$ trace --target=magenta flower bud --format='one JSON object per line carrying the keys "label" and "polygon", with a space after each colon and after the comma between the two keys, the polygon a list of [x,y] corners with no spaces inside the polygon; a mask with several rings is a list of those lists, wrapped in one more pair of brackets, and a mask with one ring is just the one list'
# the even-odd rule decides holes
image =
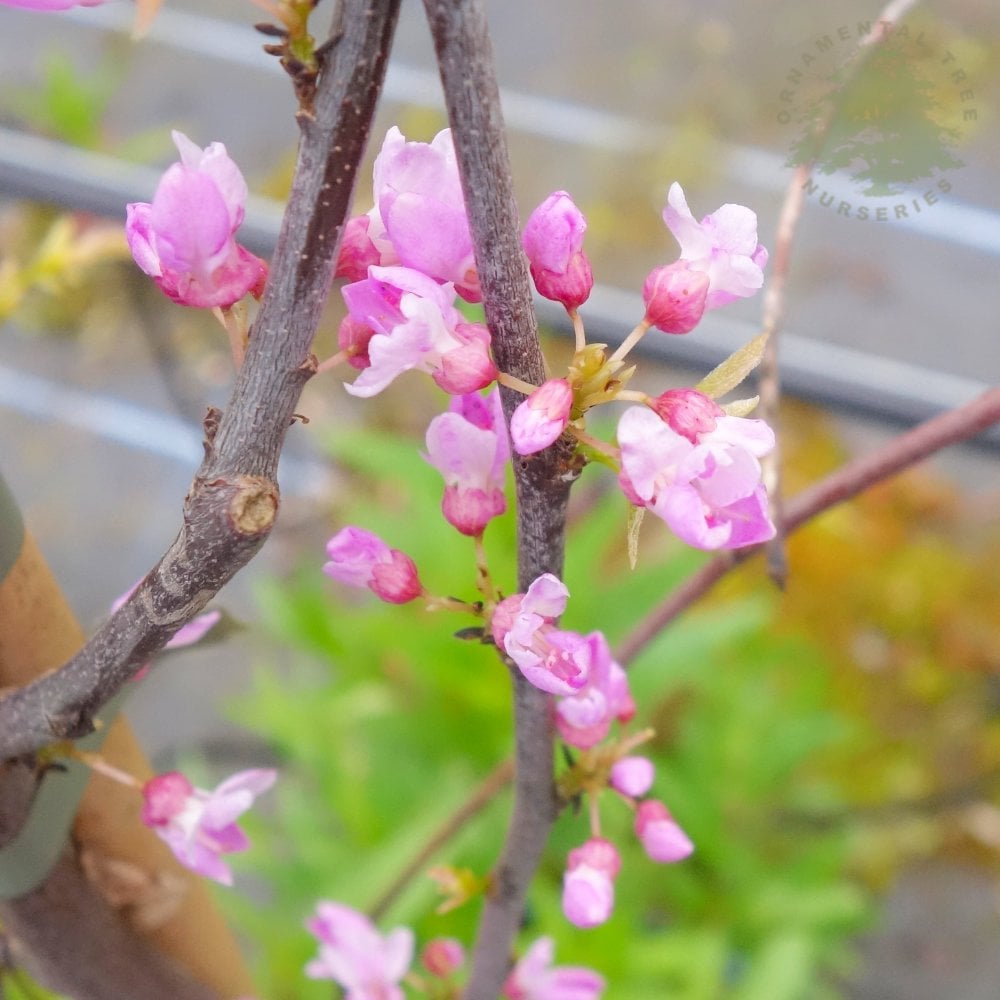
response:
{"label": "magenta flower bud", "polygon": [[349,313],[341,322],[338,331],[338,344],[341,350],[347,352],[347,359],[349,364],[356,369],[363,370],[369,367],[371,363],[368,351],[369,344],[375,332],[370,326],[355,319]]}
{"label": "magenta flower bud", "polygon": [[510,432],[514,450],[523,455],[534,454],[553,444],[560,436],[568,423],[573,399],[572,389],[566,379],[553,379],[544,383],[522,402],[512,414]]}
{"label": "magenta flower bud", "polygon": [[614,904],[614,891],[613,882],[620,868],[620,857],[616,848],[611,842],[600,838],[593,838],[580,847],[570,851],[563,887],[562,906],[564,914],[571,923],[582,928],[591,928],[607,922],[612,912]]}
{"label": "magenta flower bud", "polygon": [[488,328],[482,324],[458,323],[453,332],[459,344],[450,350],[442,352],[438,370],[432,373],[433,380],[444,391],[454,395],[464,395],[478,391],[495,381],[498,373],[490,354],[491,339]]}
{"label": "magenta flower bud", "polygon": [[610,785],[615,789],[623,794],[636,799],[646,794],[652,786],[655,775],[655,769],[653,763],[647,758],[640,756],[627,756],[615,762],[610,771]]}
{"label": "magenta flower bud", "polygon": [[182,158],[164,172],[151,203],[132,203],[127,206],[126,237],[135,262],[150,276],[167,296],[180,304],[205,308],[231,306],[249,292],[262,293],[268,265],[235,242],[234,235],[243,221],[247,191],[245,180],[221,143],[213,143],[203,150],[176,130],[172,135]]}
{"label": "magenta flower bud", "polygon": [[673,818],[664,804],[655,800],[648,800],[639,804],[635,821],[635,831],[647,854],[652,860],[663,863],[673,863],[688,857],[694,850],[693,844]]}
{"label": "magenta flower bud", "polygon": [[696,327],[704,314],[710,279],[705,273],[691,269],[686,261],[679,260],[672,264],[657,267],[648,275],[643,287],[643,299],[646,305],[645,319],[652,325],[663,332],[673,334],[686,334]]}
{"label": "magenta flower bud", "polygon": [[672,429],[697,445],[699,435],[708,434],[715,430],[719,417],[725,416],[725,411],[711,398],[692,388],[670,389],[651,401],[650,406]]}
{"label": "magenta flower bud", "polygon": [[384,264],[381,254],[368,235],[370,220],[367,215],[351,217],[344,226],[341,243],[334,273],[335,278],[346,278],[350,281],[359,281],[368,277],[368,266]]}
{"label": "magenta flower bud", "polygon": [[522,236],[522,245],[529,260],[531,274],[539,294],[548,299],[562,303],[567,310],[577,309],[589,297],[593,284],[591,266],[582,249],[583,237],[587,227],[586,219],[566,192],[558,191],[549,196],[530,216]]}
{"label": "magenta flower bud", "polygon": [[383,600],[392,603],[406,603],[422,595],[423,588],[413,561],[401,551],[392,549],[375,534],[349,525],[327,542],[327,553],[330,559],[323,567],[323,571],[332,578],[350,586],[367,587]]}
{"label": "magenta flower bud", "polygon": [[182,812],[194,790],[193,785],[182,773],[174,771],[154,776],[143,785],[143,804],[141,810],[141,821],[148,827],[164,826]]}
{"label": "magenta flower bud", "polygon": [[464,948],[458,940],[453,938],[434,938],[426,944],[421,955],[422,962],[430,974],[439,978],[446,978],[460,969],[465,961],[465,955]]}

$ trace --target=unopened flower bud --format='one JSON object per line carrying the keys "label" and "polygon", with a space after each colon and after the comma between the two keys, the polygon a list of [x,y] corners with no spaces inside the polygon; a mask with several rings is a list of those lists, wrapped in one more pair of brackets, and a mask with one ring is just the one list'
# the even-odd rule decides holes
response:
{"label": "unopened flower bud", "polygon": [[323,571],[330,577],[350,586],[367,587],[383,600],[392,603],[405,603],[421,596],[423,590],[414,562],[401,551],[392,549],[376,535],[363,529],[351,526],[343,529],[328,542],[326,547],[329,560],[323,567]]}
{"label": "unopened flower bud", "polygon": [[549,196],[531,215],[525,227],[522,244],[529,261],[531,274],[539,294],[548,299],[562,303],[567,310],[577,309],[589,297],[593,284],[591,266],[582,249],[583,237],[587,227],[586,219],[566,192],[558,191]]}
{"label": "unopened flower bud", "polygon": [[647,277],[643,287],[643,297],[646,307],[646,321],[663,332],[673,334],[685,334],[695,328],[703,315],[710,283],[708,275],[703,272],[692,270],[686,261],[680,259],[672,264],[655,268]]}
{"label": "unopened flower bud", "polygon": [[427,943],[422,952],[422,962],[431,975],[441,978],[446,978],[461,968],[465,961],[465,953],[463,947],[459,941],[453,938],[435,938]]}
{"label": "unopened flower bud", "polygon": [[708,434],[715,430],[718,418],[725,415],[725,411],[711,398],[692,388],[671,389],[652,400],[650,406],[674,431],[697,445],[699,434]]}
{"label": "unopened flower bud", "polygon": [[522,402],[513,413],[510,425],[510,434],[514,449],[521,455],[534,454],[553,444],[560,436],[568,423],[573,397],[572,389],[566,379],[554,379],[546,382]]}
{"label": "unopened flower bud", "polygon": [[655,769],[653,763],[647,758],[640,756],[628,756],[616,761],[610,772],[610,783],[613,788],[625,795],[635,798],[645,795],[652,786],[655,775]]}
{"label": "unopened flower bud", "polygon": [[382,264],[381,254],[368,235],[370,220],[366,214],[350,218],[344,226],[339,253],[334,274],[335,278],[346,278],[351,281],[358,281],[367,278],[369,266]]}
{"label": "unopened flower bud", "polygon": [[694,850],[693,844],[673,818],[665,805],[657,800],[646,800],[638,806],[635,822],[635,831],[647,854],[652,860],[664,863],[673,863],[688,857]]}
{"label": "unopened flower bud", "polygon": [[579,848],[570,851],[563,887],[562,906],[564,914],[571,923],[582,928],[595,927],[607,921],[612,913],[614,902],[613,880],[617,876],[621,862],[617,849],[611,842],[601,838],[592,838]]}

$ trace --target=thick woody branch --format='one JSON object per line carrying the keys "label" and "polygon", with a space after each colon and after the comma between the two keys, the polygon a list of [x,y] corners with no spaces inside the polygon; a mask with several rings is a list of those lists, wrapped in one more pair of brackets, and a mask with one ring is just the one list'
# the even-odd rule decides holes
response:
{"label": "thick woody branch", "polygon": [[315,113],[299,112],[302,135],[293,185],[259,314],[251,332],[249,348],[227,408],[211,429],[204,461],[184,502],[183,527],[168,551],[126,602],[71,661],[50,675],[0,699],[0,760],[28,753],[56,739],[81,736],[93,729],[93,716],[181,626],[192,619],[218,591],[260,549],[274,522],[278,507],[277,462],[301,389],[316,367],[309,351],[329,287],[335,255],[385,71],[400,0],[342,0],[334,19],[329,52],[316,92]]}
{"label": "thick woody branch", "polygon": [[[545,379],[545,364],[539,345],[525,257],[520,246],[518,221],[492,51],[483,4],[477,0],[425,0],[451,123],[475,248],[484,306],[498,368],[537,386]],[[516,768],[514,809],[503,851],[494,872],[493,887],[483,909],[473,956],[467,1000],[496,1000],[510,964],[511,946],[521,920],[525,895],[538,863],[557,810],[553,773],[553,737],[547,696],[527,683],[518,670],[512,670],[516,736]],[[572,477],[567,454],[558,445],[538,455],[514,461],[518,512],[519,587],[523,590],[543,572],[562,574],[566,506]],[[504,408],[508,418],[522,397],[503,389]]]}

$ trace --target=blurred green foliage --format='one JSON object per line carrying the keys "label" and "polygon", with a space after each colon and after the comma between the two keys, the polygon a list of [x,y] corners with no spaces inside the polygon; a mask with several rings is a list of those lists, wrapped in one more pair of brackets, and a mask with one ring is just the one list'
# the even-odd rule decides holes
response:
{"label": "blurred green foliage", "polygon": [[[697,845],[692,859],[670,867],[652,864],[634,842],[629,811],[610,794],[602,803],[603,830],[623,849],[615,917],[596,931],[575,930],[561,915],[559,896],[566,853],[588,837],[585,819],[568,811],[559,819],[529,902],[522,943],[545,933],[557,938],[557,962],[589,965],[608,977],[607,999],[777,1000],[834,996],[852,966],[852,942],[873,913],[873,888],[916,852],[965,839],[960,814],[935,808],[935,793],[995,771],[1000,729],[984,697],[990,641],[988,546],[966,555],[947,531],[962,526],[956,499],[942,488],[909,478],[824,518],[793,541],[790,592],[778,595],[753,567],[734,575],[714,596],[662,633],[630,667],[639,712],[634,726],[655,726],[656,796],[664,799]],[[262,623],[292,653],[281,671],[259,668],[255,694],[238,707],[238,717],[270,740],[283,763],[275,816],[257,820],[248,866],[267,873],[266,909],[226,897],[259,948],[261,993],[275,1000],[329,996],[329,984],[303,984],[302,967],[316,949],[301,923],[321,897],[370,908],[422,844],[511,750],[507,677],[492,650],[451,635],[471,622],[449,613],[390,607],[325,579],[319,552],[309,565],[260,589]],[[348,479],[330,526],[357,522],[412,555],[430,591],[474,599],[472,546],[439,518],[440,480],[411,440],[388,431],[363,430],[336,437],[332,457]],[[579,484],[565,572],[572,596],[564,623],[582,632],[601,627],[614,643],[704,558],[671,542],[659,522],[645,524],[639,569],[629,573],[624,548],[625,503],[595,469]],[[446,933],[470,942],[479,902],[439,915],[433,882],[421,877],[400,896],[383,925],[411,924],[421,940]],[[505,792],[464,828],[433,861],[488,873],[501,844],[510,799]],[[786,446],[805,479],[836,463],[839,448],[818,419],[802,411]],[[508,591],[514,581],[514,528],[510,514],[486,532],[491,568]],[[961,775],[941,765],[946,741],[965,761]],[[876,668],[862,655],[868,647],[881,649],[888,662]],[[940,720],[965,711],[966,731]],[[930,823],[938,833],[930,841],[910,834]],[[900,579],[910,579],[909,604],[897,595]]]}

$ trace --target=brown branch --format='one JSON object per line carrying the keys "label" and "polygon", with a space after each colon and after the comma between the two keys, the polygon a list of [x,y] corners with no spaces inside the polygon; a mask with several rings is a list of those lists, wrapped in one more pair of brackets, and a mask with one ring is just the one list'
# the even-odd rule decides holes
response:
{"label": "brown branch", "polygon": [[513,759],[508,758],[500,763],[440,825],[417,851],[392,882],[369,909],[369,914],[373,920],[380,920],[413,879],[420,875],[431,859],[503,790],[510,783],[514,773]]}
{"label": "brown branch", "polygon": [[206,445],[206,457],[184,502],[182,529],[164,556],[125,603],[71,661],[55,672],[0,699],[0,760],[28,753],[60,738],[75,738],[93,730],[94,715],[180,627],[194,617],[228,580],[255,555],[271,530],[278,508],[277,462],[301,389],[316,367],[309,350],[329,288],[333,262],[385,71],[400,0],[342,0],[334,17],[329,54],[317,90],[314,115],[300,111],[301,139],[294,181],[260,311],[252,330],[248,353],[219,426]]}
{"label": "brown branch", "polygon": [[[484,306],[498,368],[535,385],[545,379],[545,362],[540,350],[526,262],[520,244],[519,227],[490,38],[481,0],[424,0],[434,41],[473,235]],[[516,772],[513,812],[502,853],[494,872],[493,889],[485,903],[473,952],[472,970],[466,995],[469,1000],[496,1000],[510,964],[511,945],[521,922],[524,900],[558,809],[553,774],[553,735],[548,698],[513,668]],[[573,444],[567,440],[537,455],[514,461],[518,508],[519,589],[523,590],[542,573],[562,574],[566,510],[573,475],[569,466]],[[501,390],[507,419],[522,397],[508,390]]]}
{"label": "brown branch", "polygon": [[[805,190],[839,108],[838,101],[817,124],[813,131],[811,156],[806,163],[798,165],[786,189],[779,217],[771,269],[763,303],[762,331],[769,335],[761,365],[759,382],[760,396],[759,416],[774,427],[778,424],[781,390],[779,361],[779,334],[784,318],[785,295],[790,267],[792,245],[805,200]],[[764,460],[764,479],[769,498],[771,516],[776,528],[776,535],[766,546],[769,576],[783,587],[787,576],[787,559],[785,551],[786,526],[783,505],[780,466],[780,435],[775,448]],[[890,37],[897,23],[919,0],[891,0],[881,12],[872,28],[858,43],[859,56],[841,90],[845,90],[860,71],[873,49]]]}
{"label": "brown branch", "polygon": [[[971,439],[1000,421],[1000,388],[993,388],[966,405],[933,418],[894,438],[870,454],[850,462],[794,497],[786,505],[786,530],[790,533],[821,513],[916,464],[946,446]],[[685,610],[709,591],[729,570],[762,551],[765,546],[754,546],[714,558],[680,585],[625,638],[616,651],[616,658],[625,665],[632,660],[665,628]]]}

